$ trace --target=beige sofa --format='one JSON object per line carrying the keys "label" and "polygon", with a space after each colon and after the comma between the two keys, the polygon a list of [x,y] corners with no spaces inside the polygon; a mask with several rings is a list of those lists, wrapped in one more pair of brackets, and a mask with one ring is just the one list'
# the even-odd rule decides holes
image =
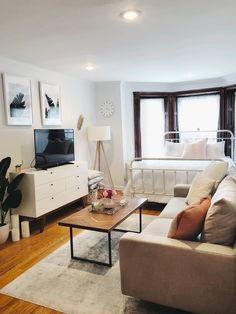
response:
{"label": "beige sofa", "polygon": [[175,187],[175,194],[160,215],[150,224],[145,228],[141,234],[128,233],[123,236],[120,241],[120,256],[121,288],[123,294],[160,304],[196,313],[236,313],[236,246],[226,246],[217,244],[203,243],[199,241],[187,241],[168,238],[167,235],[172,219],[182,210],[186,207],[185,198],[187,191],[187,187],[181,186]]}

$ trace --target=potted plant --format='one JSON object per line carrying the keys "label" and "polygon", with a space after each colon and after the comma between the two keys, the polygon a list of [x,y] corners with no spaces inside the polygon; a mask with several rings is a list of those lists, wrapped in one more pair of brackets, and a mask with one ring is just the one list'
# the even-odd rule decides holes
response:
{"label": "potted plant", "polygon": [[22,199],[22,195],[21,191],[17,188],[22,179],[24,175],[23,173],[18,175],[10,182],[9,181],[6,175],[9,167],[11,163],[11,159],[10,157],[6,157],[0,161],[0,244],[5,242],[7,240],[9,233],[9,224],[5,222],[5,219],[9,210],[12,208],[17,208],[20,204]]}

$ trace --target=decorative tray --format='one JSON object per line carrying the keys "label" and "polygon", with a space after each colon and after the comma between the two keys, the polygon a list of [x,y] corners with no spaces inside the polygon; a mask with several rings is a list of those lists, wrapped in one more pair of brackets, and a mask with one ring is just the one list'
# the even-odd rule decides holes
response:
{"label": "decorative tray", "polygon": [[92,203],[93,204],[89,207],[89,211],[91,212],[98,213],[107,214],[111,215],[117,212],[117,211],[128,203],[128,201],[126,198],[122,197],[116,197],[113,199],[108,201],[110,201],[111,202],[107,202],[107,199],[102,199]]}

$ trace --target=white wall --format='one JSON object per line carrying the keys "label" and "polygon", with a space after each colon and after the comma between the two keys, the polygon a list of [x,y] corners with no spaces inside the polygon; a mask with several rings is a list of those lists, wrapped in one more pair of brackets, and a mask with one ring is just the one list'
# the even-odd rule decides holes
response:
{"label": "white wall", "polygon": [[[33,126],[9,126],[6,124],[1,77],[0,82],[0,159],[10,155],[12,159],[11,169],[23,160],[25,168],[29,167],[34,155],[34,147],[33,132],[34,128],[42,128],[39,97],[39,87],[38,82],[41,81],[60,85],[61,89],[62,121],[61,128],[75,128],[75,152],[77,160],[91,160],[88,148],[86,126],[94,123],[95,119],[94,106],[94,83],[75,79],[55,72],[50,71],[27,64],[11,60],[0,56],[0,73],[4,73],[31,78],[33,114]],[[82,130],[78,132],[76,127],[78,118],[81,113],[85,118]]]}
{"label": "white wall", "polygon": [[[104,126],[106,125],[111,126],[111,141],[104,142],[104,145],[112,177],[116,188],[121,188],[124,184],[124,167],[123,148],[122,141],[126,141],[122,134],[121,106],[121,82],[97,82],[95,85],[95,105],[96,121],[96,125]],[[110,117],[105,117],[101,114],[100,109],[100,105],[105,101],[110,101],[114,104],[115,108],[114,114]],[[93,151],[93,155],[94,153],[95,143],[90,143],[90,147]],[[104,169],[104,164],[101,159],[101,165],[103,171]],[[108,184],[107,177],[104,183]]]}

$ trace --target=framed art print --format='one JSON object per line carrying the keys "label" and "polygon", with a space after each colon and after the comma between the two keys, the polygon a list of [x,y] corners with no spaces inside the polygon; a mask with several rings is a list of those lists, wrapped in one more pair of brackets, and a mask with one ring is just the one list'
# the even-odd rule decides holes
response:
{"label": "framed art print", "polygon": [[31,83],[29,79],[21,77],[5,74],[3,74],[3,86],[5,107],[7,123],[9,125],[32,125],[32,102],[31,87]]}
{"label": "framed art print", "polygon": [[60,90],[60,86],[56,85],[40,82],[40,93],[41,107],[42,121],[43,125],[60,125],[61,123],[61,107]]}

